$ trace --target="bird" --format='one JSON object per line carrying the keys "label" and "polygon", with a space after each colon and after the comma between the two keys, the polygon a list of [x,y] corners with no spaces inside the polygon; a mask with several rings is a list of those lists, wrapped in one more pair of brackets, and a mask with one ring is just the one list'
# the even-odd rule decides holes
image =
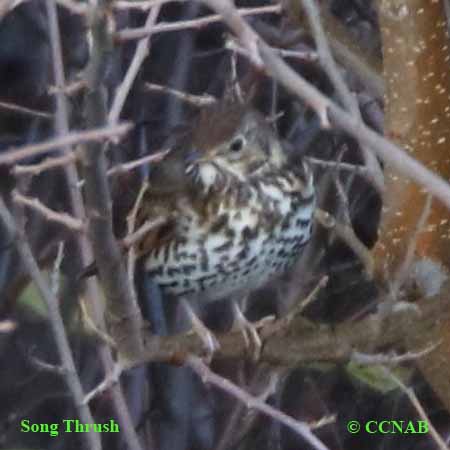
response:
{"label": "bird", "polygon": [[207,303],[227,298],[243,297],[286,272],[296,263],[304,246],[311,238],[316,197],[313,172],[308,163],[294,152],[289,154],[269,121],[257,110],[236,100],[222,100],[202,109],[190,128],[182,133],[167,156],[152,166],[148,178],[149,187],[143,195],[136,217],[136,229],[144,225],[146,221],[159,217],[167,218],[163,225],[147,233],[135,246],[136,254],[145,272],[161,290],[164,295]]}

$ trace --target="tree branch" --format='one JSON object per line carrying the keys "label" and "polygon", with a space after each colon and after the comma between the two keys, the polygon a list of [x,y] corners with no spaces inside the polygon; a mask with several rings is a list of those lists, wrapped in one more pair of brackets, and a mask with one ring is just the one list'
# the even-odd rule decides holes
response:
{"label": "tree branch", "polygon": [[[151,31],[151,34],[183,30],[186,29],[199,29],[212,23],[218,22],[222,20],[220,14],[191,20],[179,21],[172,23],[164,23],[156,25]],[[140,39],[149,36],[150,32],[144,27],[142,28],[128,29],[122,30],[116,33],[116,39],[120,42],[131,40]],[[281,12],[281,5],[271,5],[269,6],[250,8],[242,8],[237,10],[242,16],[262,14],[275,14]]]}
{"label": "tree branch", "polygon": [[[86,204],[89,220],[89,234],[93,247],[95,259],[97,264],[107,300],[107,309],[110,334],[117,343],[119,351],[119,358],[127,359],[140,352],[142,345],[141,335],[142,319],[133,288],[130,284],[124,265],[122,254],[113,232],[112,221],[112,202],[107,175],[105,154],[102,150],[103,145],[98,142],[92,142],[87,145],[82,153],[82,161],[85,181]],[[104,70],[108,65],[113,45],[112,37],[108,23],[111,18],[108,2],[101,1],[96,8],[92,27],[93,43],[92,57],[88,67],[88,91],[86,97],[84,109],[89,126],[97,127],[102,126],[107,122],[106,99],[106,91],[103,84]]]}

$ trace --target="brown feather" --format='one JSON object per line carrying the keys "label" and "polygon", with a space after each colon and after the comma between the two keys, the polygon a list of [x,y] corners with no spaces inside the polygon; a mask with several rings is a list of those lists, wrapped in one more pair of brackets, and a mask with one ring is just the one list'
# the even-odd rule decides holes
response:
{"label": "brown feather", "polygon": [[193,132],[192,138],[194,147],[204,152],[230,139],[234,133],[242,123],[242,118],[248,110],[243,105],[232,99],[223,102],[219,102],[202,110],[197,118]]}

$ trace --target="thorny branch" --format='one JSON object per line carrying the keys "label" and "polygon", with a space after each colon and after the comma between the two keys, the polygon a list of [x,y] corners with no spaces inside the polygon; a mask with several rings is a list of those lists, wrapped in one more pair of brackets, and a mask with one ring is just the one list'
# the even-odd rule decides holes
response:
{"label": "thorny branch", "polygon": [[53,138],[41,143],[24,145],[18,148],[6,151],[0,155],[0,165],[12,164],[26,158],[38,155],[52,151],[59,151],[62,147],[78,145],[91,141],[100,141],[117,138],[122,136],[129,132],[134,127],[130,124],[126,123],[116,125],[100,127],[83,131],[77,131],[69,132],[60,137]]}
{"label": "thorny branch", "polygon": [[84,232],[86,228],[82,221],[75,218],[69,214],[54,211],[43,204],[40,200],[36,198],[31,198],[20,194],[16,189],[13,193],[13,200],[18,203],[22,205],[26,206],[34,210],[43,216],[47,220],[53,222],[58,223],[66,227],[70,230],[77,232]]}
{"label": "thorny branch", "polygon": [[[170,149],[162,150],[143,157],[135,160],[129,161],[126,163],[121,163],[108,169],[107,174],[108,177],[112,177],[117,175],[121,175],[133,170],[143,165],[148,164],[152,162],[156,162],[161,160],[169,153]],[[84,180],[80,180],[76,186],[80,187],[84,186],[85,182]]]}
{"label": "thorny branch", "polygon": [[[111,335],[117,343],[119,351],[119,358],[125,360],[140,352],[142,345],[141,335],[142,319],[137,303],[134,290],[129,281],[122,258],[122,254],[113,232],[112,223],[112,202],[106,170],[106,161],[102,143],[92,142],[85,147],[82,156],[82,161],[85,178],[86,205],[89,219],[89,235],[93,246],[94,254],[108,303],[107,309]],[[94,127],[103,126],[107,121],[107,111],[106,92],[103,83],[104,72],[103,68],[107,65],[113,44],[108,23],[109,19],[108,3],[100,2],[95,12],[95,18],[92,29],[94,38],[92,56],[88,69],[88,92],[85,103],[85,114],[89,125]],[[133,448],[141,448],[137,438],[133,436]]]}

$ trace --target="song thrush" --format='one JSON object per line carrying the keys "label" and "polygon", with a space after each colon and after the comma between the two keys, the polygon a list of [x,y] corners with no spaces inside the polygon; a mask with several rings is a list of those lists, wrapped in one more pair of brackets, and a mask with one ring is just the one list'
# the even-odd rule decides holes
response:
{"label": "song thrush", "polygon": [[149,219],[161,216],[170,217],[164,226],[151,232],[138,244],[137,251],[147,272],[164,293],[189,299],[199,298],[203,301],[215,301],[235,294],[242,295],[265,284],[273,277],[282,273],[296,262],[302,247],[311,238],[312,216],[315,204],[315,191],[312,172],[307,164],[297,157],[293,162],[283,150],[280,140],[262,115],[256,111],[235,102],[221,102],[201,113],[190,131],[186,133],[165,159],[153,166],[149,178],[150,187],[145,194],[137,218],[137,227]]}

